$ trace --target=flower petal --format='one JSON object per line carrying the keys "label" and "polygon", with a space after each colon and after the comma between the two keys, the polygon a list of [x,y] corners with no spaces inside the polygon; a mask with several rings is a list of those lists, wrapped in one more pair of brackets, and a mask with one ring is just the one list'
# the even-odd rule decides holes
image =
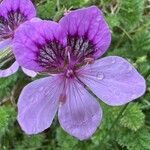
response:
{"label": "flower petal", "polygon": [[3,16],[7,16],[7,13],[11,11],[16,11],[17,13],[18,9],[23,15],[27,17],[27,19],[30,19],[36,15],[36,11],[34,6],[31,1],[32,0],[3,0],[0,5],[0,10],[3,10],[1,11]]}
{"label": "flower petal", "polygon": [[10,46],[12,41],[11,39],[5,39],[7,40],[0,41],[0,51],[2,51]]}
{"label": "flower petal", "polygon": [[[81,41],[81,37],[84,42],[84,44],[79,45],[78,54],[81,50],[81,46],[84,47],[84,53],[86,53],[85,51],[89,51],[89,49],[91,46],[93,50],[93,54],[92,55],[96,58],[100,57],[108,48],[110,44],[111,40],[111,36],[109,28],[107,24],[104,19],[103,14],[96,6],[91,6],[91,7],[80,9],[73,11],[72,11],[60,20],[61,27],[62,25],[63,29],[65,29],[68,35],[68,39],[69,38],[71,39],[67,41],[72,41],[69,43],[71,47],[73,45],[70,43],[74,43],[75,40],[77,42],[73,48],[73,52],[75,47],[78,43],[82,43]],[[85,48],[87,44],[88,43],[89,45],[90,46],[85,49]],[[79,39],[80,39],[80,40],[76,40]],[[91,55],[91,50],[90,53]]]}
{"label": "flower petal", "polygon": [[99,125],[102,117],[102,111],[99,105],[99,104],[91,94],[80,84],[75,80],[69,80],[67,84],[66,97],[66,101],[59,109],[58,118],[59,116],[59,121],[63,129],[71,135],[74,136],[79,139],[82,140],[89,138],[94,133],[96,129]]}
{"label": "flower petal", "polygon": [[124,59],[120,57],[114,56],[109,56],[96,61],[95,62],[94,64],[89,65],[85,66],[79,70],[78,75],[81,81],[85,83],[100,99],[109,105],[122,105],[127,103],[143,95],[146,89],[146,86],[144,78],[140,75],[134,67]]}
{"label": "flower petal", "polygon": [[56,77],[49,77],[41,79],[34,81],[26,86],[23,90],[19,98],[18,105],[18,121],[22,129],[23,130],[28,134],[36,134],[46,129],[50,126],[58,108],[59,100],[60,93],[62,92],[62,88],[63,88],[61,83],[62,83],[58,76],[54,76]]}
{"label": "flower petal", "polygon": [[31,70],[27,69],[23,67],[22,68],[23,72],[27,75],[31,77],[35,77],[37,74],[37,73]]}
{"label": "flower petal", "polygon": [[19,65],[16,60],[9,68],[4,70],[0,70],[0,77],[7,77],[15,73],[15,71],[16,73],[19,68]]}
{"label": "flower petal", "polygon": [[16,32],[14,39],[13,50],[17,60],[21,66],[22,66],[28,69],[33,70],[37,72],[44,71],[48,66],[49,71],[52,68],[56,69],[59,64],[61,67],[61,62],[60,64],[61,59],[64,59],[63,54],[64,54],[63,47],[66,43],[66,37],[64,32],[59,24],[51,21],[28,21],[20,26]]}

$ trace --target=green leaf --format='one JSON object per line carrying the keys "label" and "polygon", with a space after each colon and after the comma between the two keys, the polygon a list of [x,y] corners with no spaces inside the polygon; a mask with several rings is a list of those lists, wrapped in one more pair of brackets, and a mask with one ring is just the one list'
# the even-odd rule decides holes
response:
{"label": "green leaf", "polygon": [[61,148],[62,149],[68,150],[72,149],[72,148],[77,146],[78,142],[78,140],[77,140],[63,131],[61,128],[57,128],[56,132],[57,130],[56,135],[57,135],[56,138],[58,142],[58,144]]}
{"label": "green leaf", "polygon": [[142,128],[144,129],[141,129],[135,132],[132,131],[127,129],[123,130],[121,130],[119,131],[117,136],[115,137],[118,139],[116,139],[121,146],[123,147],[127,147],[128,150],[150,150],[150,134],[149,130]]}
{"label": "green leaf", "polygon": [[119,15],[118,13],[121,22],[124,28],[129,29],[130,29],[134,28],[141,19],[144,7],[144,0],[122,0],[121,2],[121,6],[120,8]]}
{"label": "green leaf", "polygon": [[106,18],[106,20],[110,28],[113,29],[115,27],[120,25],[120,23],[118,17],[115,15],[109,14],[111,15],[107,15]]}
{"label": "green leaf", "polygon": [[66,7],[67,9],[72,8],[74,8],[83,7],[83,6],[86,2],[88,0],[62,0],[64,1],[60,1],[61,5]]}
{"label": "green leaf", "polygon": [[40,18],[45,19],[50,19],[51,18],[52,19],[56,12],[56,1],[54,0],[49,1],[51,0],[47,0],[47,2],[42,4],[37,7],[37,14]]}
{"label": "green leaf", "polygon": [[8,93],[9,91],[10,93],[10,89],[16,84],[18,78],[18,74],[16,73],[8,77],[4,78],[0,78],[0,98],[1,98],[7,95]]}
{"label": "green leaf", "polygon": [[142,56],[138,58],[136,62],[136,65],[139,72],[144,76],[148,76],[150,73],[149,74],[150,70],[150,62],[149,58],[146,57],[148,56],[143,56],[142,58]]}
{"label": "green leaf", "polygon": [[134,131],[136,131],[144,125],[144,119],[145,117],[142,111],[141,112],[141,108],[139,104],[137,103],[131,103],[127,108],[124,113],[123,116],[120,120],[120,122],[123,127],[126,127]]}
{"label": "green leaf", "polygon": [[137,56],[140,56],[144,54],[146,55],[149,51],[150,49],[150,32],[147,30],[143,30],[139,32],[138,32],[133,36],[132,47],[133,51],[139,55]]}
{"label": "green leaf", "polygon": [[20,140],[15,147],[15,150],[24,150],[29,148],[30,149],[36,149],[41,148],[42,144],[42,142],[43,142],[45,137],[44,134],[40,134],[38,135],[29,136],[25,135],[24,136],[23,138],[21,142]]}
{"label": "green leaf", "polygon": [[11,125],[13,121],[14,123],[15,117],[16,116],[15,109],[13,107],[9,106],[1,106],[0,109],[0,134],[1,132],[0,137],[7,131],[10,124],[11,122]]}

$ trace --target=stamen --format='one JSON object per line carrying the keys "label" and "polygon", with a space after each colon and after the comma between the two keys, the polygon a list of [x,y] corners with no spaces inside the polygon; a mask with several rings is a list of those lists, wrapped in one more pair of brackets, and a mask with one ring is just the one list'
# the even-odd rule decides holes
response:
{"label": "stamen", "polygon": [[60,52],[63,51],[64,51],[64,47],[59,43],[55,41],[46,41],[48,42],[43,45],[39,45],[36,43],[37,46],[39,50],[39,53],[37,57],[38,63],[43,67],[49,70],[49,71],[54,70],[52,71],[57,70],[59,69],[60,71],[63,66],[64,61],[65,53]]}
{"label": "stamen", "polygon": [[70,64],[71,58],[70,54],[71,52],[71,47],[69,46],[67,46],[65,52],[66,50],[66,55],[68,59],[68,63]]}
{"label": "stamen", "polygon": [[94,58],[85,58],[84,60],[86,64],[93,64],[94,62]]}
{"label": "stamen", "polygon": [[89,41],[86,37],[82,36],[84,37],[80,37],[76,35],[74,36],[68,36],[68,44],[71,48],[71,50],[70,54],[74,59],[78,61],[79,64],[80,62],[83,63],[85,57],[89,58],[95,51],[94,45],[93,45],[91,41]]}

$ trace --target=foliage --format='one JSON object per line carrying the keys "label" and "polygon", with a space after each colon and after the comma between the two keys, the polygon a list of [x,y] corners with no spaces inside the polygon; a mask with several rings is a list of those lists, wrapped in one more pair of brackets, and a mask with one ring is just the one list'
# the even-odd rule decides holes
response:
{"label": "foliage", "polygon": [[8,130],[9,126],[10,123],[15,120],[15,111],[13,107],[9,106],[4,106],[0,107],[0,131],[1,135],[0,133],[0,139],[4,133]]}
{"label": "foliage", "polygon": [[125,111],[121,119],[120,118],[120,122],[123,127],[127,127],[127,128],[132,130],[135,131],[136,131],[143,126],[144,122],[144,115],[141,110],[140,108],[140,104],[139,106],[137,102],[136,104],[133,104],[128,107]]}
{"label": "foliage", "polygon": [[10,91],[16,82],[17,80],[17,75],[12,75],[12,76],[5,78],[0,78],[0,95],[1,99],[2,97],[7,95]]}
{"label": "foliage", "polygon": [[[113,107],[108,106],[101,102],[101,106],[103,109],[103,119],[101,124],[94,135],[89,140],[83,141],[79,141],[66,133],[60,127],[56,117],[50,129],[47,130],[41,134],[32,136],[25,135],[19,126],[16,120],[17,111],[15,105],[20,89],[26,84],[32,80],[21,73],[21,71],[7,78],[1,78],[0,81],[0,150],[10,150],[8,149],[20,150],[84,150],[82,149],[91,150],[99,149],[104,150],[150,150],[150,78],[150,36],[149,5],[149,0],[84,0],[45,0],[33,0],[37,8],[37,16],[43,18],[41,19],[59,20],[67,10],[80,8],[93,5],[96,5],[103,10],[106,20],[112,32],[112,43],[106,55],[115,55],[123,57],[129,60],[145,78],[147,83],[147,91],[144,96],[131,103],[127,106]],[[117,117],[124,108],[125,108],[121,115],[118,119]],[[15,95],[12,94],[16,85]],[[13,96],[14,96],[15,100],[11,100]],[[8,99],[6,102],[3,100]]]}
{"label": "foliage", "polygon": [[139,22],[142,18],[142,17],[144,2],[143,0],[127,0],[125,1],[123,0],[120,2],[121,4],[120,3],[121,7],[120,5],[119,15],[120,19],[123,26],[124,27],[128,29],[128,28],[131,29],[136,26],[137,26]]}
{"label": "foliage", "polygon": [[55,15],[56,11],[56,4],[55,0],[48,0],[44,3],[42,3],[42,4],[37,6],[37,15],[42,19],[50,19],[51,17],[51,20],[54,15]]}
{"label": "foliage", "polygon": [[124,147],[124,146],[128,148],[126,149],[133,150],[144,150],[142,149],[146,150],[150,150],[150,132],[149,134],[148,130],[144,129],[141,129],[136,132],[132,132],[128,130],[122,130],[120,131],[118,136],[117,139],[118,143],[122,146]]}

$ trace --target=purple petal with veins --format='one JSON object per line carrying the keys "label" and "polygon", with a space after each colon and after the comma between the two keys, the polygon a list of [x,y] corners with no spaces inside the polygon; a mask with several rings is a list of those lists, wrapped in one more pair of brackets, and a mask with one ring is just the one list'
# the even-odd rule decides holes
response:
{"label": "purple petal with veins", "polygon": [[46,129],[50,126],[58,108],[59,104],[59,96],[62,91],[62,86],[61,81],[58,80],[58,77],[48,77],[46,78],[40,79],[33,82],[27,85],[23,90],[19,98],[18,105],[18,114],[17,118],[19,123],[26,134],[35,134],[40,132]]}
{"label": "purple petal with veins", "polygon": [[[20,26],[16,32],[14,40],[14,45],[13,47],[15,56],[17,57],[17,62],[18,60],[19,64],[28,69],[40,72],[45,71],[50,72],[48,71],[55,72],[60,71],[62,70],[64,66],[65,54],[65,48],[67,43],[66,36],[66,35],[59,24],[51,21],[37,21],[39,22],[33,21],[29,21]],[[22,49],[22,51],[19,50]]]}
{"label": "purple petal with veins", "polygon": [[58,114],[59,121],[63,129],[71,135],[74,136],[79,139],[82,140],[90,138],[95,131],[99,125],[101,121],[102,117],[102,111],[99,104],[91,94],[85,89],[83,85],[80,84],[78,80],[74,79],[67,79],[65,84],[66,88],[65,92],[63,92],[65,95],[65,101],[63,100],[62,104],[61,104],[59,109]]}
{"label": "purple petal with veins", "polygon": [[104,53],[105,53],[109,46],[111,41],[111,34],[108,26],[104,19],[103,14],[96,6],[92,6],[88,8],[80,9],[76,10],[69,13],[61,19],[59,23],[60,23],[64,30],[66,31],[68,43],[67,43],[71,50],[71,57],[77,61],[83,61],[85,57],[91,57],[95,59],[99,57]]}
{"label": "purple petal with veins", "polygon": [[146,89],[145,79],[139,74],[135,68],[124,59],[120,57],[114,56],[110,56],[98,60],[94,63],[83,67],[78,70],[78,76],[82,82],[88,86],[100,99],[109,105],[122,105],[127,103],[135,99],[136,99],[144,94]]}

